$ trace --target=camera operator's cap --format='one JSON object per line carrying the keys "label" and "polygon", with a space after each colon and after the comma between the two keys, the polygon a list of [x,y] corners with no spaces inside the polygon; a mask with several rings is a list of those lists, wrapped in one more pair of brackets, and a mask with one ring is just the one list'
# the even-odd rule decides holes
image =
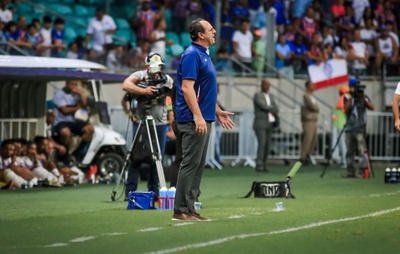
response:
{"label": "camera operator's cap", "polygon": [[346,94],[344,93],[349,93],[350,90],[349,87],[350,86],[344,85],[340,86],[338,89],[341,93]]}
{"label": "camera operator's cap", "polygon": [[353,78],[351,79],[350,79],[348,84],[349,84],[350,87],[354,86],[359,83],[359,80],[354,78]]}
{"label": "camera operator's cap", "polygon": [[145,64],[151,67],[158,67],[160,65],[164,65],[164,63],[163,63],[160,55],[156,53],[150,53],[148,57],[146,57],[145,62]]}

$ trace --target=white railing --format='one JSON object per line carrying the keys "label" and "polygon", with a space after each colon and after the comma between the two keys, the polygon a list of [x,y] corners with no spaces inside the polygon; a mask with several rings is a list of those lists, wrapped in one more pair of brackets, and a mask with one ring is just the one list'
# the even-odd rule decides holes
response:
{"label": "white railing", "polygon": [[34,138],[38,133],[38,119],[0,119],[0,139],[3,140],[15,138],[24,138],[29,140]]}

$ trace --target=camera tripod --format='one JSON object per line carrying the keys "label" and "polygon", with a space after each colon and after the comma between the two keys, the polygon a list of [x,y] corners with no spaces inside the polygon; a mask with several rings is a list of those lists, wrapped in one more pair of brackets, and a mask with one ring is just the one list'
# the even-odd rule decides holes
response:
{"label": "camera tripod", "polygon": [[[129,161],[131,157],[133,151],[139,139],[143,138],[147,139],[150,149],[152,162],[155,163],[156,169],[157,167],[157,172],[161,188],[166,188],[166,183],[164,175],[163,167],[161,162],[162,158],[155,122],[153,116],[149,112],[149,108],[146,108],[146,113],[145,119],[140,120],[140,121],[130,148],[127,154],[121,171],[119,177],[113,190],[111,194],[111,200],[114,201],[116,200],[115,197],[120,183],[124,174]],[[147,136],[143,137],[139,137],[141,128],[145,128]]]}
{"label": "camera tripod", "polygon": [[[347,123],[346,121],[346,123],[343,127],[337,139],[335,144],[330,153],[328,161],[324,168],[322,173],[321,173],[320,177],[323,178],[325,174],[327,169],[329,166],[331,162],[332,156],[334,152],[339,144],[341,137],[343,134],[345,130]],[[366,160],[368,169],[373,177],[375,177],[374,171],[371,164],[370,159],[369,151],[368,150],[367,145],[365,142],[365,147],[364,156],[366,156]],[[366,136],[365,132],[364,134],[364,138]]]}

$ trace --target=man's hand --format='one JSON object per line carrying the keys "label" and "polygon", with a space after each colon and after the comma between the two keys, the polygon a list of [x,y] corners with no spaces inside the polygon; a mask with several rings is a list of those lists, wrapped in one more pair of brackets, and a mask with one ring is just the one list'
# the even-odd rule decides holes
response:
{"label": "man's hand", "polygon": [[149,86],[145,88],[143,88],[143,94],[146,95],[153,95],[153,92],[154,94],[157,90],[155,86]]}
{"label": "man's hand", "polygon": [[394,125],[395,129],[398,131],[400,131],[400,119],[396,119]]}
{"label": "man's hand", "polygon": [[216,116],[221,125],[224,129],[232,129],[235,125],[231,118],[229,117],[234,115],[234,113],[226,111],[218,111]]}
{"label": "man's hand", "polygon": [[204,119],[201,115],[199,116],[194,115],[194,120],[196,127],[195,131],[200,135],[204,135],[207,134],[207,125]]}

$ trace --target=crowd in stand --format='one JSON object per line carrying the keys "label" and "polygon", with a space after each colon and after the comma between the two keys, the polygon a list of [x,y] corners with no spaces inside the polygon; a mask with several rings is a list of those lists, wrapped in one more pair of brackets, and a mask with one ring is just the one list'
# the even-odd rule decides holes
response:
{"label": "crowd in stand", "polygon": [[[351,1],[339,0],[314,1],[306,0],[295,1],[273,0],[223,0],[221,14],[220,47],[216,50],[218,59],[216,64],[219,71],[230,67],[228,58],[234,56],[239,60],[232,65],[234,71],[241,71],[249,68],[261,73],[265,70],[267,31],[267,15],[273,13],[276,18],[276,29],[273,34],[276,45],[276,69],[288,77],[293,77],[293,73],[304,72],[309,64],[318,63],[334,58],[346,59],[350,68],[355,75],[364,75],[368,67],[378,71],[382,62],[395,63],[399,62],[398,13],[394,11],[400,1],[392,0],[355,0]],[[118,30],[112,17],[104,13],[103,9],[98,9],[95,16],[89,21],[86,38],[78,37],[66,45],[63,20],[59,18],[52,19],[47,16],[42,20],[34,19],[28,25],[24,16],[20,16],[13,23],[12,10],[7,9],[8,0],[0,0],[0,38],[22,48],[32,55],[85,59],[106,64],[111,72],[119,72],[144,67],[143,61],[149,52],[156,52],[166,56],[166,48],[175,42],[167,37],[165,31],[172,31],[178,34],[187,32],[188,22],[199,17],[205,18],[215,25],[215,1],[203,0],[179,0],[175,1],[165,0],[139,0],[136,14],[130,21],[132,30],[136,36],[137,41],[126,43],[116,43],[112,36]],[[17,53],[12,48],[10,54]],[[173,67],[174,59],[170,59]]]}

